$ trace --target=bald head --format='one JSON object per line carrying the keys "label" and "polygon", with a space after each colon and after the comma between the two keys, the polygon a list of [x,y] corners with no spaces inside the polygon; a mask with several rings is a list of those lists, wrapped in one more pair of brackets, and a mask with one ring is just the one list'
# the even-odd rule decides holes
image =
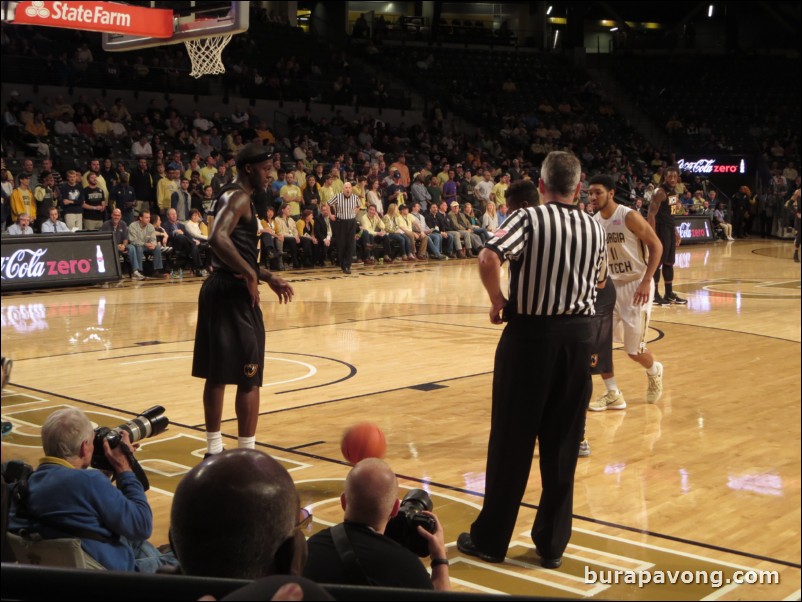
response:
{"label": "bald head", "polygon": [[396,476],[387,464],[376,458],[368,458],[356,464],[346,478],[343,500],[345,511],[345,519],[371,526],[379,532],[383,532],[387,522],[398,510],[398,485]]}
{"label": "bald head", "polygon": [[291,544],[299,509],[299,497],[286,469],[270,456],[256,450],[236,449],[213,456],[192,469],[179,484],[174,497],[171,516],[171,536],[175,551],[185,573],[191,575],[253,579],[280,572],[288,562],[278,562],[277,553]]}

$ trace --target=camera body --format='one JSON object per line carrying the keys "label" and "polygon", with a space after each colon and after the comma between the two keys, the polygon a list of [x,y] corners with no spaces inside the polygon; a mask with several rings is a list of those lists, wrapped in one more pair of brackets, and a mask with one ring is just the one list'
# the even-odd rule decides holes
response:
{"label": "camera body", "polygon": [[[104,441],[108,442],[111,449],[117,448],[121,444],[123,431],[128,432],[131,444],[164,432],[169,424],[169,419],[164,415],[165,407],[156,405],[150,408],[130,421],[115,428],[100,426],[94,430],[94,449],[91,462],[93,468],[108,471],[114,471],[105,455],[104,448]],[[147,491],[149,487],[149,482],[143,470],[131,453],[127,453],[129,461],[135,474]]]}
{"label": "camera body", "polygon": [[400,505],[397,515],[388,522],[384,534],[394,540],[420,557],[425,557],[429,555],[428,542],[417,532],[417,527],[421,526],[430,533],[434,533],[437,529],[437,523],[434,518],[421,512],[426,511],[432,511],[433,503],[428,493],[421,489],[412,489],[404,497]]}

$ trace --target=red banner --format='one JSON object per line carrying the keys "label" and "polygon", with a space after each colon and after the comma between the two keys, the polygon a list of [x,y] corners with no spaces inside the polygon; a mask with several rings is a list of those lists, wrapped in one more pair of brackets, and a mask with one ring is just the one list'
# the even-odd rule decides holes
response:
{"label": "red banner", "polygon": [[139,35],[157,38],[170,38],[173,34],[173,10],[146,8],[109,2],[89,1],[66,2],[60,1],[24,1],[17,3],[13,23],[55,27],[131,35]]}

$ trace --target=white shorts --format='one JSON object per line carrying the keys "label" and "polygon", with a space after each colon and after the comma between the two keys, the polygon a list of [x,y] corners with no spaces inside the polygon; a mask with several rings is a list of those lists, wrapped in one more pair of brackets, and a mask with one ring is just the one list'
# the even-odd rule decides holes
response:
{"label": "white shorts", "polygon": [[642,305],[635,305],[632,300],[641,280],[636,280],[625,283],[614,281],[616,289],[616,301],[613,318],[613,337],[615,342],[622,343],[627,354],[632,355],[638,355],[646,351],[646,340],[652,307],[652,303],[655,290],[655,285],[652,279],[648,302]]}

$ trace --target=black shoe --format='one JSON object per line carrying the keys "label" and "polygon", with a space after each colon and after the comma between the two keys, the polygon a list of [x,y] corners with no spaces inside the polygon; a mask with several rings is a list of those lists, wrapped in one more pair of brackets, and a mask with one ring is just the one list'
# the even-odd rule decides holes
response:
{"label": "black shoe", "polygon": [[540,563],[543,568],[550,569],[555,569],[559,568],[562,564],[562,557],[550,558],[544,558],[537,548],[535,550],[537,555],[540,557]]}
{"label": "black shoe", "polygon": [[670,304],[683,305],[687,305],[687,300],[677,296],[674,292],[666,296],[665,300]]}
{"label": "black shoe", "polygon": [[653,301],[653,305],[660,306],[665,306],[670,305],[670,302],[657,293],[655,293]]}
{"label": "black shoe", "polygon": [[344,274],[351,274],[351,270],[350,267],[346,267],[342,269],[342,270]]}
{"label": "black shoe", "polygon": [[504,557],[497,557],[481,552],[472,541],[470,534],[466,532],[464,532],[459,535],[457,542],[457,548],[463,553],[467,555],[477,557],[487,562],[494,563],[500,563],[504,561]]}
{"label": "black shoe", "polygon": [[793,256],[793,258],[794,262],[799,263],[800,263],[800,260],[798,252],[795,252]]}

